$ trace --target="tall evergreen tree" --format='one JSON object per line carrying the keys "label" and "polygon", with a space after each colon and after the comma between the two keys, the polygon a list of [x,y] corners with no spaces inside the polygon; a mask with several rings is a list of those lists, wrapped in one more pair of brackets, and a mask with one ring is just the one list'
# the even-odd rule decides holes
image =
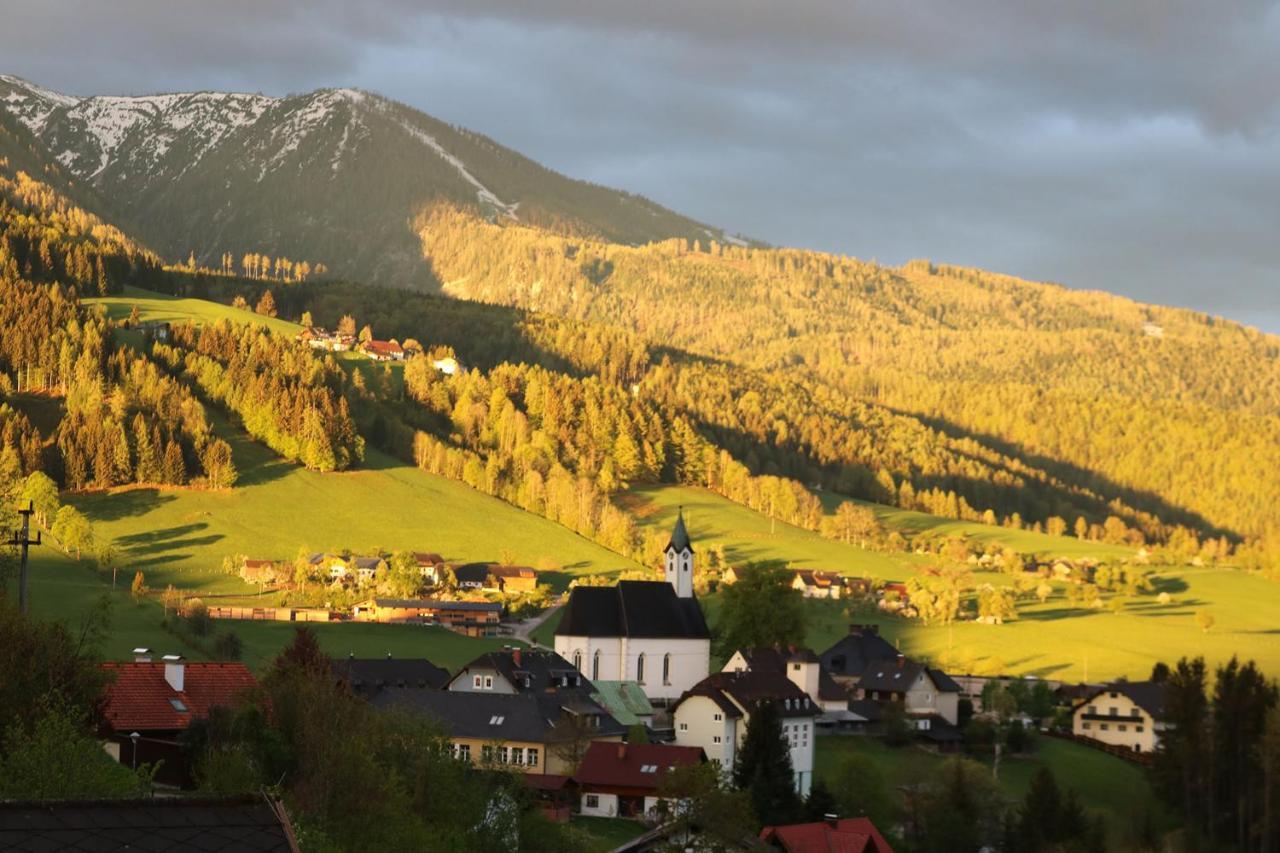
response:
{"label": "tall evergreen tree", "polygon": [[735,757],[733,776],[736,787],[748,791],[757,817],[765,825],[784,824],[795,820],[802,814],[802,804],[795,788],[789,745],[783,734],[781,716],[775,701],[766,700],[757,703],[752,707],[744,740]]}

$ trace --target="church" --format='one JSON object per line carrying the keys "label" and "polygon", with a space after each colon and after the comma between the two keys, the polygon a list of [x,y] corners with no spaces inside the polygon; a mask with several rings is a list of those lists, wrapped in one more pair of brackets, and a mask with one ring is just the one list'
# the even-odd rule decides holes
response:
{"label": "church", "polygon": [[589,680],[638,682],[651,700],[675,700],[710,673],[710,633],[693,591],[694,553],[681,511],[664,552],[665,581],[622,581],[611,587],[574,587],[555,634],[555,651],[570,662]]}

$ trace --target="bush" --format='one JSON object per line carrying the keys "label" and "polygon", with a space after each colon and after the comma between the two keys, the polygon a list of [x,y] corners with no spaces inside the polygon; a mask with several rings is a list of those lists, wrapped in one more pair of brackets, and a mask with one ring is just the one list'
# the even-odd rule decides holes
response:
{"label": "bush", "polygon": [[243,642],[237,634],[231,631],[225,631],[218,635],[213,646],[214,654],[218,659],[226,661],[237,661],[241,659],[243,651]]}

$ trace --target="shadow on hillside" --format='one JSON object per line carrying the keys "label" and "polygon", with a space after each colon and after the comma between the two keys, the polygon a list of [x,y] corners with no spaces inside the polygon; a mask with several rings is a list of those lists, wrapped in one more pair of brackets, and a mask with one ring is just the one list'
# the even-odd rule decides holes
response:
{"label": "shadow on hillside", "polygon": [[234,488],[260,486],[281,479],[287,476],[298,467],[295,463],[289,462],[282,459],[276,459],[261,463],[241,471]]}
{"label": "shadow on hillside", "polygon": [[1180,577],[1172,576],[1174,577],[1165,576],[1152,578],[1152,584],[1156,593],[1166,592],[1172,595],[1184,592],[1189,589],[1189,584]]}
{"label": "shadow on hillside", "polygon": [[120,492],[107,496],[97,496],[79,506],[90,520],[96,522],[113,521],[125,518],[143,515],[161,506],[177,499],[177,495],[170,493],[162,494],[157,488],[139,488]]}
{"label": "shadow on hillside", "polygon": [[209,524],[201,522],[148,531],[121,537],[115,541],[124,551],[131,564],[145,566],[176,562],[187,559],[191,553],[175,553],[182,549],[208,546],[216,543],[224,538],[223,534],[211,534],[203,536],[192,535],[207,528]]}

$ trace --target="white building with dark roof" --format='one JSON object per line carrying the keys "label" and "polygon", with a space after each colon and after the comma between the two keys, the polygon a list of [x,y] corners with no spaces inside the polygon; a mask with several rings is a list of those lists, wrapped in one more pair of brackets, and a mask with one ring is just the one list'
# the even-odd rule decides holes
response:
{"label": "white building with dark roof", "polygon": [[555,650],[591,681],[633,681],[639,684],[650,699],[673,701],[710,673],[710,632],[693,591],[694,560],[692,547],[681,514],[665,551],[665,581],[622,581],[611,587],[574,587],[555,634]]}

